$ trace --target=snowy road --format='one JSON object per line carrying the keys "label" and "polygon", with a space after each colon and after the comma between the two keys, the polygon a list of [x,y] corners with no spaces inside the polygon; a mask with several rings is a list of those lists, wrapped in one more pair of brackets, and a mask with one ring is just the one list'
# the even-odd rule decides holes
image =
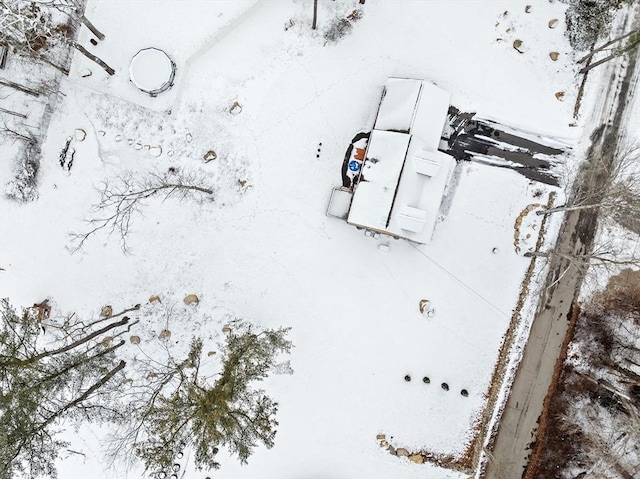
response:
{"label": "snowy road", "polygon": [[[515,478],[523,476],[528,466],[544,402],[567,330],[572,304],[577,298],[584,276],[582,271],[570,265],[566,259],[554,256],[551,261],[546,282],[547,286],[543,291],[525,350],[502,417],[492,452],[483,477],[493,479]],[[595,161],[614,162],[617,145],[625,133],[625,119],[637,82],[637,71],[640,52],[636,52],[629,60],[619,60],[609,66],[608,74],[604,77],[608,82],[599,108],[595,110],[597,126],[592,136],[592,142],[582,172],[578,176],[581,180],[579,189],[583,195],[592,195],[609,179],[593,172],[594,168],[589,168]],[[556,251],[580,255],[591,250],[597,226],[597,212],[589,209],[567,213],[556,246]],[[634,20],[626,23],[640,23],[640,9],[636,9]]]}

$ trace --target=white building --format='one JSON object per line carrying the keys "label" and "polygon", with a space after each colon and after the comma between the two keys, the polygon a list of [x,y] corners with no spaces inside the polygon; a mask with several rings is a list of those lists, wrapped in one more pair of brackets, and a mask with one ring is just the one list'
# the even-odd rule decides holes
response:
{"label": "white building", "polygon": [[455,163],[452,157],[438,150],[449,107],[450,94],[429,82],[415,79],[391,78],[387,80],[375,124],[369,140],[358,183],[354,190],[347,221],[350,224],[388,235],[405,238],[418,243],[428,243],[431,238],[444,192],[449,182]]}

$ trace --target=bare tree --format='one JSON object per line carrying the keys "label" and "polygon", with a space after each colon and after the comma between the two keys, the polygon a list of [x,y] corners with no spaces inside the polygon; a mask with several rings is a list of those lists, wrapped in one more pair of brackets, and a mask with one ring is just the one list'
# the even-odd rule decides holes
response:
{"label": "bare tree", "polygon": [[22,92],[35,97],[38,97],[42,92],[34,90],[28,87],[11,81],[6,79],[0,79],[0,85],[8,87]]}
{"label": "bare tree", "polygon": [[617,157],[615,161],[609,161],[603,158],[595,160],[584,177],[590,182],[594,184],[601,178],[607,178],[604,187],[581,186],[579,190],[570,194],[567,203],[561,206],[537,211],[537,215],[546,215],[561,212],[580,210],[597,210],[601,219],[615,221],[630,230],[640,234],[640,177],[637,166],[640,159],[640,146],[633,146],[628,148]]}
{"label": "bare tree", "polygon": [[638,477],[640,466],[635,453],[640,445],[640,306],[640,271],[628,269],[611,278],[604,290],[593,294],[579,308],[572,334],[570,353],[565,361],[557,384],[550,399],[548,429],[536,439],[534,454],[541,454],[525,477],[617,477],[628,479]]}
{"label": "bare tree", "polygon": [[585,55],[577,61],[578,64],[582,64],[596,54],[608,50],[615,50],[612,46],[630,37],[637,35],[639,29],[634,29],[629,32],[608,41],[598,47],[594,47],[589,53]]}
{"label": "bare tree", "polygon": [[83,2],[76,0],[38,0],[38,3],[48,5],[68,15],[71,20],[79,24],[83,24],[100,40],[104,40],[105,37],[85,15],[83,9]]}
{"label": "bare tree", "polygon": [[[608,54],[604,57],[594,62],[588,64],[588,65],[581,69],[579,73],[584,74],[596,67],[623,55],[634,52],[640,45],[640,28],[631,31],[626,34],[609,41],[603,45],[595,49],[587,55],[578,61],[578,63],[582,63],[588,59],[592,58],[597,53],[608,50]],[[617,46],[613,47],[617,42]]]}
{"label": "bare tree", "polygon": [[565,272],[569,268],[574,267],[579,269],[585,274],[590,266],[599,269],[606,269],[615,272],[626,267],[640,267],[640,251],[631,250],[623,245],[617,245],[611,242],[604,244],[601,241],[592,251],[588,252],[581,251],[575,252],[565,252],[553,249],[545,251],[531,251],[524,254],[525,257],[533,257],[550,258],[554,256],[566,260],[566,267]]}
{"label": "bare tree", "polygon": [[33,134],[27,131],[22,132],[18,130],[17,125],[13,125],[6,121],[3,121],[0,125],[0,137],[4,138],[6,142],[7,141],[21,141],[28,145],[35,144],[37,141]]}
{"label": "bare tree", "polygon": [[[73,1],[66,2],[62,1],[55,2],[51,1],[37,2],[22,0],[15,0],[11,1],[0,1],[0,42],[10,46],[19,54],[50,64],[66,75],[70,72],[50,59],[48,52],[51,48],[56,46],[73,47],[103,68],[110,76],[116,72],[101,59],[88,51],[74,40],[71,29],[67,25],[58,23],[54,20],[51,9],[64,12],[69,16],[70,20],[79,23],[90,24]],[[104,37],[93,25],[91,26],[100,36]]]}
{"label": "bare tree", "polygon": [[163,199],[176,198],[184,200],[198,196],[213,199],[214,190],[205,184],[205,179],[195,173],[169,172],[164,174],[152,173],[142,179],[138,179],[130,173],[120,177],[114,182],[105,181],[102,186],[100,202],[93,206],[94,216],[86,221],[90,229],[83,233],[71,233],[72,242],[71,251],[76,252],[81,249],[87,240],[101,230],[106,230],[111,234],[116,233],[119,238],[123,252],[128,252],[127,237],[131,229],[133,218],[150,198],[159,197]]}

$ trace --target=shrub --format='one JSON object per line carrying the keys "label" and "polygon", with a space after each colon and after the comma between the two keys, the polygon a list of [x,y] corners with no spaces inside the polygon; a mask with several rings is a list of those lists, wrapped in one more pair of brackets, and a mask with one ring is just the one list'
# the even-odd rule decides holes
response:
{"label": "shrub", "polygon": [[324,34],[324,37],[327,42],[334,43],[338,41],[345,36],[351,32],[353,27],[350,21],[344,18],[336,18]]}
{"label": "shrub", "polygon": [[602,36],[607,34],[610,30],[613,17],[613,8],[614,6],[612,2],[597,0],[571,0],[569,7],[566,13],[567,35],[571,45],[574,49],[581,50],[587,50]]}

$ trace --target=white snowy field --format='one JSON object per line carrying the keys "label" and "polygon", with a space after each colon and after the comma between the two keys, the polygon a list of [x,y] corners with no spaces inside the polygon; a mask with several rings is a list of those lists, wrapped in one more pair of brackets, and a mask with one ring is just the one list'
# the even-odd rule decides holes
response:
{"label": "white snowy field", "polygon": [[[86,14],[107,37],[93,50],[118,72],[111,78],[84,57],[76,55],[70,77],[60,85],[66,97],[52,120],[43,152],[38,201],[24,206],[1,200],[0,295],[24,306],[51,296],[60,315],[73,310],[80,315],[96,314],[105,303],[118,308],[145,302],[152,294],[180,304],[183,295],[196,292],[202,300],[193,316],[211,322],[211,332],[221,336],[220,325],[228,312],[264,327],[291,326],[293,375],[275,376],[266,383],[267,392],[279,403],[277,444],[270,450],[258,448],[245,467],[220,452],[220,478],[370,478],[463,477],[460,473],[390,455],[376,442],[376,434],[385,433],[393,446],[459,457],[465,452],[482,409],[502,338],[506,332],[528,260],[514,251],[514,220],[526,205],[546,200],[547,189],[511,171],[475,164],[460,165],[460,180],[447,217],[438,225],[432,242],[424,247],[384,237],[373,239],[325,213],[331,188],[340,184],[340,171],[345,150],[354,133],[371,128],[385,80],[391,76],[428,79],[452,93],[452,105],[516,127],[572,141],[582,130],[570,126],[577,82],[563,31],[564,4],[546,1],[434,1],[368,0],[351,33],[336,43],[325,44],[323,33],[336,16],[346,16],[359,2],[320,0],[317,32],[310,30],[312,2],[297,0],[229,1],[89,1]],[[216,191],[214,202],[152,201],[134,221],[128,240],[131,254],[123,254],[117,237],[100,232],[88,240],[82,253],[69,254],[69,231],[82,231],[99,196],[95,186],[126,173],[165,172],[169,167],[204,173]],[[152,46],[164,49],[178,66],[174,88],[153,99],[138,90],[127,80],[129,60],[138,50]],[[70,448],[87,456],[71,455],[60,463],[61,477],[112,477],[102,463],[99,429],[72,436]],[[58,163],[58,152],[77,127],[87,131],[87,139],[71,143],[76,152],[72,170],[63,170]],[[186,342],[195,328],[186,321],[171,327],[175,339]],[[536,241],[537,218],[523,222],[531,237],[522,239],[523,252]],[[417,310],[420,299],[430,299],[436,314],[428,318]],[[214,149],[219,159],[204,165],[201,157]],[[147,333],[144,347],[153,350],[155,336]],[[523,55],[511,46],[515,39],[523,40]],[[243,108],[236,116],[228,112],[235,101]],[[561,21],[556,29],[546,26],[553,17]],[[551,51],[561,53],[557,62],[548,58]],[[84,29],[79,41],[90,46]],[[91,77],[79,76],[89,67]],[[565,91],[564,102],[554,95]]]}

